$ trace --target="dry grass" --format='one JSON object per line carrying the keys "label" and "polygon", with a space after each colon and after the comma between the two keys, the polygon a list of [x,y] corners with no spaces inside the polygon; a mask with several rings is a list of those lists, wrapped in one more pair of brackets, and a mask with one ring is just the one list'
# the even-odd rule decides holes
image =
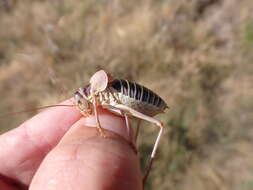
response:
{"label": "dry grass", "polygon": [[[234,0],[198,0],[188,1],[184,0],[160,1],[121,1],[117,0],[107,1],[88,0],[84,1],[52,1],[46,0],[42,1],[28,0],[20,1],[0,0],[0,90],[1,94],[0,113],[4,113],[31,107],[56,103],[63,99],[60,86],[64,85],[70,95],[77,88],[86,84],[89,77],[99,69],[104,69],[118,77],[137,81],[154,90],[164,98],[171,108],[165,115],[157,116],[169,126],[162,140],[157,161],[148,183],[148,189],[178,189],[213,190],[217,189],[226,190],[248,190],[253,189],[253,167],[252,162],[253,126],[253,68],[252,64],[253,36],[253,2],[249,0],[240,1]],[[145,164],[151,149],[156,130],[151,127],[142,128],[142,136],[140,143],[142,165]],[[10,118],[3,118],[0,122],[2,132],[14,127],[32,114],[27,113]],[[60,83],[53,84],[51,79],[53,74],[45,74],[52,70],[57,74]]]}

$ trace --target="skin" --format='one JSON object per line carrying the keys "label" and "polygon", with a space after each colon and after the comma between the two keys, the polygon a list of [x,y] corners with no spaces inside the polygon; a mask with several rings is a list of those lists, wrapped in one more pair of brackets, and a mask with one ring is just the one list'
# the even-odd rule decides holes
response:
{"label": "skin", "polygon": [[[98,109],[99,116],[102,127],[105,128],[106,138],[100,136],[95,127],[95,119],[93,116],[83,117],[75,107],[52,107],[35,116],[18,127],[0,136],[0,190],[34,189],[38,190],[65,189],[77,190],[81,189],[92,190],[104,190],[125,189],[142,190],[142,182],[140,168],[138,158],[136,153],[131,145],[131,135],[129,136],[126,129],[124,119],[114,115],[107,111],[102,109]],[[71,104],[70,100],[62,103],[65,104]]]}

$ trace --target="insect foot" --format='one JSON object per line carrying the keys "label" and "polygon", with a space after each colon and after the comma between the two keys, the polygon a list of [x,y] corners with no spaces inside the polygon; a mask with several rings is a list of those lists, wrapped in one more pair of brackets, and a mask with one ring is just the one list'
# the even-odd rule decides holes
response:
{"label": "insect foot", "polygon": [[97,125],[97,130],[99,134],[101,137],[106,138],[107,136],[103,128],[102,127]]}

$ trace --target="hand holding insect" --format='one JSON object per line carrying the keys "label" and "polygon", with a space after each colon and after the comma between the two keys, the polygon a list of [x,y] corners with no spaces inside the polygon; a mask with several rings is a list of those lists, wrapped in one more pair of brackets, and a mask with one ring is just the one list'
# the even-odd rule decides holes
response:
{"label": "hand holding insect", "polygon": [[[106,130],[103,130],[109,138],[101,138],[95,129],[96,123],[94,116],[81,118],[79,111],[74,107],[53,107],[37,115],[19,127],[11,131],[0,136],[0,189],[3,190],[12,189],[10,190],[19,189],[12,184],[23,184],[24,188],[30,186],[30,189],[41,189],[45,190],[50,188],[57,189],[102,189],[106,188],[115,189],[128,189],[139,190],[142,188],[140,171],[138,163],[138,159],[136,155],[125,139],[128,139],[124,119],[114,115],[105,110],[97,109],[102,127],[115,133],[111,133]],[[65,102],[62,104],[69,104],[72,102]],[[84,126],[93,126],[93,128],[89,127]],[[64,135],[67,130],[68,132]]]}
{"label": "hand holding insect", "polygon": [[[8,133],[0,138],[0,147],[7,149],[7,154],[0,156],[0,161],[8,164],[0,167],[0,174],[7,178],[14,179],[25,185],[30,182],[35,172],[34,167],[37,169],[39,165],[51,148],[55,146],[69,127],[72,125],[75,120],[68,121],[68,127],[59,124],[65,122],[69,115],[75,115],[77,120],[81,117],[80,113],[84,116],[83,118],[86,123],[83,123],[83,126],[91,125],[97,128],[100,135],[95,139],[98,141],[111,141],[120,138],[109,132],[105,132],[106,126],[114,126],[118,124],[114,121],[110,123],[103,119],[103,114],[98,110],[102,108],[125,118],[114,116],[121,119],[121,124],[111,130],[121,135],[126,140],[124,144],[133,147],[132,131],[129,122],[129,118],[134,118],[140,120],[145,120],[159,127],[160,128],[151,156],[146,173],[143,180],[144,185],[151,169],[153,160],[163,131],[163,126],[161,122],[153,118],[156,114],[161,113],[169,106],[156,94],[150,90],[138,84],[120,79],[114,79],[104,71],[102,70],[94,74],[90,80],[90,84],[78,90],[75,94],[75,105],[77,105],[80,111],[77,118],[75,114],[79,110],[65,112],[61,118],[58,116],[55,124],[60,125],[60,131],[56,131],[54,126],[44,128],[42,127],[34,127],[33,125],[45,126],[45,122],[40,122],[40,118],[43,113],[39,115],[12,132]],[[129,153],[125,154],[124,147],[118,151],[124,154],[120,157],[128,157],[131,161],[134,167],[126,165],[124,168],[128,170],[130,174],[135,177],[130,179],[130,183],[126,178],[128,189],[139,189],[143,186],[139,182],[140,172],[136,154],[129,156]],[[42,169],[39,169],[32,184],[39,184],[43,186],[44,181],[39,178],[50,180],[51,185],[57,185],[58,183],[54,176],[49,175],[41,176],[41,170],[51,170],[51,167]],[[76,146],[72,152],[73,157],[67,157],[70,159],[76,159],[78,155],[76,151],[79,150],[80,141],[85,140],[79,136],[81,134],[94,140],[93,136],[86,128],[86,133],[72,133],[77,127],[73,128],[67,135],[76,134],[78,138]],[[22,143],[25,148],[25,154],[11,155],[8,150],[15,150],[15,145],[22,147]],[[20,168],[26,168],[22,172],[29,175],[24,177],[22,173],[17,176],[17,169],[13,167],[19,164],[20,160],[26,164]],[[48,157],[58,164],[54,159],[54,151],[51,152],[39,168],[43,168]],[[88,164],[84,160],[90,157],[89,153],[79,160],[83,165]],[[30,160],[29,156],[33,156],[34,153],[41,154],[39,159]],[[60,109],[61,106],[67,106],[63,109],[71,109],[67,107],[72,105],[54,105],[58,107],[50,109]],[[58,147],[65,143],[66,136],[56,148],[57,152],[59,153]],[[35,136],[29,135],[28,130],[37,131]],[[50,128],[50,135],[44,136],[46,128]],[[111,170],[116,168],[117,173],[119,168],[113,164],[117,163],[112,162]],[[74,146],[75,139],[70,137],[71,141],[66,141]],[[113,147],[106,147],[98,149],[103,150],[103,149],[113,151]],[[93,118],[91,123],[87,123],[87,118]],[[105,162],[111,162],[111,156],[108,155],[109,161],[105,159]],[[131,186],[131,180],[134,180],[135,186]],[[43,147],[37,146],[44,141]],[[97,152],[97,147],[90,153]],[[12,142],[12,137],[18,139]],[[103,154],[96,156],[104,158]],[[56,170],[57,173],[52,172],[57,176],[59,171]],[[136,140],[138,133],[135,133],[135,140]],[[14,159],[8,160],[8,157],[13,157]],[[23,151],[21,148],[16,154]],[[36,136],[40,137],[42,139],[36,139]],[[107,136],[111,138],[99,138]],[[101,125],[101,123],[107,123],[106,125]],[[132,148],[130,154],[134,153]],[[80,124],[75,124],[82,128]],[[54,118],[51,114],[50,119]],[[105,155],[109,153],[106,150]],[[91,164],[92,167],[97,164]],[[91,145],[97,144],[93,142]],[[78,170],[78,173],[83,172]],[[86,175],[85,170],[83,175]],[[33,123],[35,119],[37,122]],[[121,133],[122,130],[126,132]],[[104,183],[97,183],[100,185]]]}

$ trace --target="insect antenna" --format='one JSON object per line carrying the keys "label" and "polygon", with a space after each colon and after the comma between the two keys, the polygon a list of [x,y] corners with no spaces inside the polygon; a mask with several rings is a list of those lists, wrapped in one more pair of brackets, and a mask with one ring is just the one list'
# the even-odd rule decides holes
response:
{"label": "insect antenna", "polygon": [[14,112],[4,113],[5,114],[0,114],[0,118],[6,117],[7,116],[11,116],[22,113],[31,112],[39,110],[48,108],[53,107],[72,107],[77,106],[73,104],[73,105],[64,104],[60,104],[58,105],[51,105],[38,107],[29,109],[22,110]]}

